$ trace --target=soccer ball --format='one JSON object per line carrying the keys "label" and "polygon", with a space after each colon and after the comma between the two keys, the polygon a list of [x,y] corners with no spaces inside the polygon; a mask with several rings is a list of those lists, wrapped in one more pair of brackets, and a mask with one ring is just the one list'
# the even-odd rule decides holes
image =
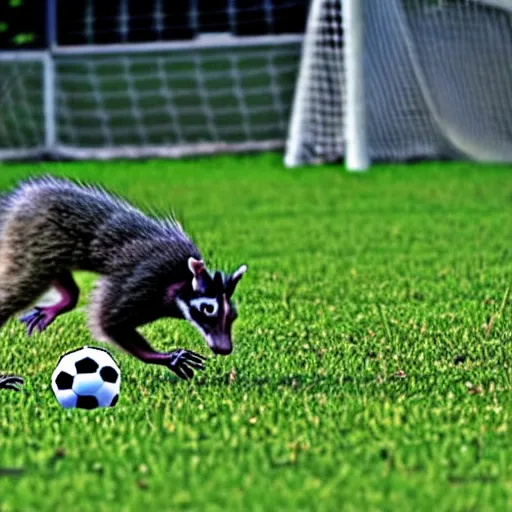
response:
{"label": "soccer ball", "polygon": [[52,388],[59,404],[65,408],[95,409],[101,407],[112,407],[116,405],[119,396],[121,376],[118,366],[106,350],[87,346],[70,352],[62,356],[52,376]]}

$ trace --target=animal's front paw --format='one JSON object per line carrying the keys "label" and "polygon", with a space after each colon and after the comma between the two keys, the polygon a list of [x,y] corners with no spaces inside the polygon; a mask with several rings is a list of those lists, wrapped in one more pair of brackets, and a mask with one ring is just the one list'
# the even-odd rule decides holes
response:
{"label": "animal's front paw", "polygon": [[0,376],[0,389],[9,389],[15,391],[19,391],[24,382],[23,378],[16,376]]}
{"label": "animal's front paw", "polygon": [[20,320],[27,325],[27,334],[30,336],[36,328],[41,332],[54,320],[55,316],[56,315],[51,312],[50,308],[36,307],[34,310],[21,317]]}
{"label": "animal's front paw", "polygon": [[170,354],[169,368],[180,378],[184,380],[190,380],[194,374],[194,370],[204,370],[206,358],[194,352],[183,349],[178,349]]}

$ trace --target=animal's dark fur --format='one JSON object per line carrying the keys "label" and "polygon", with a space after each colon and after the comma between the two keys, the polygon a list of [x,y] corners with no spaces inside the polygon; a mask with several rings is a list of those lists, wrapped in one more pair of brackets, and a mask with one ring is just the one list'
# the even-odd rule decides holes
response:
{"label": "animal's dark fur", "polygon": [[164,220],[153,219],[123,200],[99,188],[52,177],[43,177],[22,182],[14,191],[0,198],[0,325],[17,312],[26,308],[54,284],[69,300],[62,312],[73,308],[78,298],[78,290],[70,273],[75,270],[91,271],[102,276],[93,294],[89,314],[89,323],[95,338],[115,342],[140,359],[158,364],[160,355],[163,364],[167,364],[170,354],[157,354],[134,328],[165,316],[183,319],[183,313],[172,298],[165,300],[167,288],[174,283],[183,282],[183,289],[192,294],[192,275],[188,265],[189,258],[202,260],[199,250],[174,219]]}
{"label": "animal's dark fur", "polygon": [[66,180],[44,177],[24,182],[2,200],[0,221],[0,321],[29,305],[52,284],[60,274],[75,270],[91,271],[108,277],[108,287],[105,282],[101,287],[110,289],[110,297],[100,299],[108,301],[111,317],[119,317],[123,304],[140,305],[139,318],[155,316],[157,304],[151,304],[151,296],[157,296],[159,287],[163,291],[165,285],[188,278],[187,260],[190,256],[200,259],[201,255],[196,247],[174,221],[164,222],[151,219],[126,202],[92,186],[82,186]]}

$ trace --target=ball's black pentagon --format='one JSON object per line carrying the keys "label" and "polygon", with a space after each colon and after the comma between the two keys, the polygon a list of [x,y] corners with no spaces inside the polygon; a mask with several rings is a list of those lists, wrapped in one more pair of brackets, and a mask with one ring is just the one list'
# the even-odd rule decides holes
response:
{"label": "ball's black pentagon", "polygon": [[118,381],[119,376],[118,372],[114,368],[109,366],[106,366],[101,369],[100,374],[100,375],[104,381],[110,383],[114,383]]}
{"label": "ball's black pentagon", "polygon": [[73,381],[73,377],[69,374],[63,371],[58,374],[58,375],[55,381],[56,385],[59,390],[67,390],[72,389]]}
{"label": "ball's black pentagon", "polygon": [[94,373],[98,370],[99,366],[94,360],[89,357],[87,357],[83,359],[76,362],[75,365],[76,369],[79,374],[83,374]]}
{"label": "ball's black pentagon", "polygon": [[111,404],[109,405],[112,407],[113,407],[117,404],[119,397],[119,396],[117,393],[112,400]]}
{"label": "ball's black pentagon", "polygon": [[77,408],[86,409],[94,409],[98,407],[99,405],[97,398],[93,396],[78,396],[77,402],[76,405]]}

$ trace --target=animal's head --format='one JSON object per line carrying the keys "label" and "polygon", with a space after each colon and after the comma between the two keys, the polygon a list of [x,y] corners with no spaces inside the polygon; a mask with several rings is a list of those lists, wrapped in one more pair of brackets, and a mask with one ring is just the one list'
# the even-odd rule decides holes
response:
{"label": "animal's head", "polygon": [[218,271],[212,275],[207,270],[203,261],[191,257],[188,261],[188,267],[192,275],[192,284],[177,295],[175,300],[184,317],[200,331],[212,352],[218,355],[227,355],[231,353],[233,348],[232,339],[232,326],[237,317],[236,307],[231,300],[237,285],[248,268],[244,265],[240,266],[233,274],[225,275]]}

